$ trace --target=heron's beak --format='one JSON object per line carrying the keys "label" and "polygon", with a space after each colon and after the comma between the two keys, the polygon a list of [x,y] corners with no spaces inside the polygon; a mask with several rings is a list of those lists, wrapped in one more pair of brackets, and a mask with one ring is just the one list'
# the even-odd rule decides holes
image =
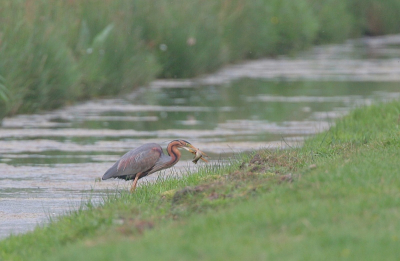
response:
{"label": "heron's beak", "polygon": [[196,153],[197,149],[192,145],[191,144],[187,144],[187,145],[183,147],[183,148],[192,153]]}

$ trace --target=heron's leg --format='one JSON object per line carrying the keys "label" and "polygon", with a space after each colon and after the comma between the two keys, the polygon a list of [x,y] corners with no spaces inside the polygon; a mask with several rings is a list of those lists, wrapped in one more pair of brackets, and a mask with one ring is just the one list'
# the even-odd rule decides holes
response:
{"label": "heron's leg", "polygon": [[136,188],[138,179],[139,179],[142,173],[137,173],[130,189],[130,192],[133,193]]}

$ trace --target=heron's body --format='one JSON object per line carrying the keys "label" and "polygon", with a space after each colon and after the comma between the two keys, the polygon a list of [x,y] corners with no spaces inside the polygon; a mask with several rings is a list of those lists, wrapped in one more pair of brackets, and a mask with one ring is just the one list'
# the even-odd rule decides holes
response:
{"label": "heron's body", "polygon": [[194,147],[186,141],[182,140],[175,140],[168,144],[167,151],[168,155],[165,155],[160,145],[153,143],[145,144],[128,152],[124,155],[109,169],[105,173],[102,178],[104,180],[112,178],[118,178],[128,180],[134,179],[131,190],[132,192],[136,187],[137,180],[155,172],[171,167],[179,161],[181,154],[178,148],[193,149]]}

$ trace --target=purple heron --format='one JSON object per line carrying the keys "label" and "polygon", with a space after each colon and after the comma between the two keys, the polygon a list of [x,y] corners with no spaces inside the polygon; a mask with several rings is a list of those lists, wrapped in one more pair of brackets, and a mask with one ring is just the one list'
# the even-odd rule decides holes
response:
{"label": "purple heron", "polygon": [[134,180],[129,192],[133,192],[136,188],[138,179],[142,178],[153,173],[174,166],[179,161],[181,154],[178,149],[181,148],[185,149],[192,153],[196,154],[197,150],[195,147],[185,140],[173,140],[168,145],[166,150],[169,155],[165,155],[160,145],[155,143],[147,143],[128,152],[124,155],[110,168],[106,171],[102,178],[102,180],[113,178],[117,178],[127,180]]}

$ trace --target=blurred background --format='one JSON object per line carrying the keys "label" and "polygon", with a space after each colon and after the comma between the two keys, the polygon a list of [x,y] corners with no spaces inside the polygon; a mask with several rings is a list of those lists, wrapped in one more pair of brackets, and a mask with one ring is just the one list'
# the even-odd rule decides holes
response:
{"label": "blurred background", "polygon": [[0,7],[0,117],[22,113],[31,113],[40,110],[52,109],[81,100],[130,92],[156,78],[185,78],[215,71],[223,65],[241,60],[295,53],[314,44],[332,43],[367,35],[397,34],[400,30],[399,22],[400,2],[396,0],[249,0],[184,1],[180,0],[117,0],[113,1],[45,0],[2,0]]}
{"label": "blurred background", "polygon": [[[97,182],[98,178],[125,152],[147,142],[158,142],[165,148],[171,139],[186,139],[212,156],[212,162],[224,162],[237,153],[264,148],[282,148],[300,145],[304,138],[329,128],[335,118],[343,116],[353,107],[400,98],[400,0],[218,0],[212,1],[86,0],[2,0],[0,4],[0,132],[0,237],[32,229],[38,223],[48,222],[49,217],[77,207],[88,197],[95,201],[114,189],[125,189],[127,183],[117,181]],[[194,170],[190,155],[186,153],[174,169],[152,175],[140,182],[150,182],[167,175],[182,175]]]}

